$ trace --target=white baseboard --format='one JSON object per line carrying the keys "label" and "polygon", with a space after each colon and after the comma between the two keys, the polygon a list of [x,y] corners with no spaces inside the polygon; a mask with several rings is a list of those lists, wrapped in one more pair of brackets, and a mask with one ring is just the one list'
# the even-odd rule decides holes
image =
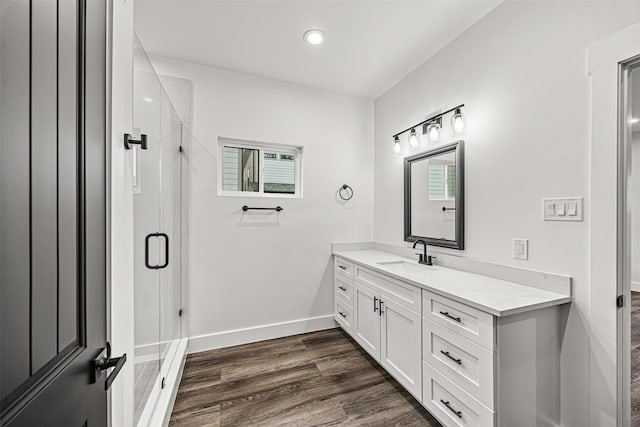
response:
{"label": "white baseboard", "polygon": [[333,315],[322,316],[272,324],[215,333],[191,337],[189,340],[188,353],[193,353],[227,347],[261,341],[299,334],[338,327]]}
{"label": "white baseboard", "polygon": [[632,281],[631,284],[631,290],[635,292],[640,292],[640,282]]}

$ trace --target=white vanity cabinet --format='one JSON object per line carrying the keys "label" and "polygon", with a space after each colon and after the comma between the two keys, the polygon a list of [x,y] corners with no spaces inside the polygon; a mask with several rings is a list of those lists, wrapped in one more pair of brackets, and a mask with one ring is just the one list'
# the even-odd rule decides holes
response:
{"label": "white vanity cabinet", "polygon": [[334,286],[335,298],[334,302],[335,306],[335,319],[347,333],[352,334],[354,316],[353,301],[354,295],[352,269],[353,271],[353,263],[336,257],[334,260]]}
{"label": "white vanity cabinet", "polygon": [[477,309],[423,289],[423,326],[422,330],[423,360],[423,405],[446,426],[551,426],[560,425],[560,351],[562,324],[561,306],[552,306],[507,316],[494,316]]}
{"label": "white vanity cabinet", "polygon": [[[528,311],[495,315],[432,291],[428,285],[419,286],[392,273],[383,273],[366,265],[335,256],[335,279],[336,319],[344,330],[445,426],[511,427],[516,426],[552,426],[560,424],[560,349],[563,311],[560,304],[539,307]],[[530,292],[525,287],[522,294],[530,299]]]}
{"label": "white vanity cabinet", "polygon": [[[421,372],[421,332],[420,291],[414,287],[376,273],[357,265],[353,265],[353,322],[350,331],[346,329],[360,345],[364,349],[377,361],[402,385],[418,399],[421,398],[422,381]],[[336,283],[342,281],[341,269],[336,267]],[[337,287],[336,301],[343,301],[340,291]],[[336,266],[345,265],[345,261],[337,259]]]}

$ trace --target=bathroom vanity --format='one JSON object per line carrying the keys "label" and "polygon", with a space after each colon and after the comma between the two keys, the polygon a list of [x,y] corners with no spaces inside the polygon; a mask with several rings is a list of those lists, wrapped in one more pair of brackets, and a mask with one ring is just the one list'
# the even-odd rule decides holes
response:
{"label": "bathroom vanity", "polygon": [[345,331],[445,426],[543,426],[560,424],[560,347],[566,312],[561,306],[571,301],[570,295],[440,266],[424,266],[411,259],[376,249],[338,250],[334,248],[335,319]]}

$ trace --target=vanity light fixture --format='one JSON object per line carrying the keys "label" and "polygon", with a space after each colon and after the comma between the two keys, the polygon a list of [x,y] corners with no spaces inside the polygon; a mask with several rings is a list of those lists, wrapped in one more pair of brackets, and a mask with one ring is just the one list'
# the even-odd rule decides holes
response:
{"label": "vanity light fixture", "polygon": [[325,35],[322,31],[315,29],[310,29],[304,33],[303,38],[306,42],[312,45],[319,45],[323,43]]}
{"label": "vanity light fixture", "polygon": [[434,120],[424,125],[424,133],[428,135],[429,142],[438,142],[440,134],[441,124],[441,117],[439,117]]}
{"label": "vanity light fixture", "polygon": [[395,155],[400,155],[403,150],[399,137],[409,131],[409,148],[418,148],[420,141],[415,129],[422,125],[422,134],[426,134],[430,142],[435,142],[439,141],[440,134],[443,129],[443,123],[449,123],[444,121],[445,116],[451,115],[450,126],[453,134],[458,134],[463,132],[465,128],[465,119],[462,110],[465,104],[460,105],[430,117],[423,121],[393,135],[393,151]]}
{"label": "vanity light fixture", "polygon": [[409,143],[409,145],[413,148],[417,148],[419,144],[419,142],[417,134],[415,128],[412,128],[410,132]]}
{"label": "vanity light fixture", "polygon": [[461,133],[464,131],[465,125],[464,117],[462,113],[460,108],[456,108],[451,120],[452,120],[452,129],[453,129],[455,133]]}
{"label": "vanity light fixture", "polygon": [[402,153],[402,149],[400,141],[399,136],[396,135],[394,138],[393,149],[394,156],[398,156]]}

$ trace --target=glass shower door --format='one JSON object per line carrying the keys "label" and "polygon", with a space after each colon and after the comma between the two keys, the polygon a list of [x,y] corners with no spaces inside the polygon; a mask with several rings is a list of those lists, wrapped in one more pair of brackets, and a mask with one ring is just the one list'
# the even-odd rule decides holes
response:
{"label": "glass shower door", "polygon": [[161,97],[162,125],[160,175],[161,190],[160,195],[160,230],[168,236],[168,257],[166,261],[167,267],[160,271],[160,326],[162,375],[165,375],[172,364],[181,335],[181,266],[182,256],[181,235],[182,221],[181,211],[182,205],[181,168],[181,158],[182,124],[166,94]]}
{"label": "glass shower door", "polygon": [[165,390],[165,380],[175,360],[181,337],[181,304],[183,244],[183,218],[182,123],[141,44],[136,38],[134,45],[134,113],[133,122],[135,139],[139,139],[141,134],[146,135],[146,150],[137,145],[133,145],[134,221],[135,254],[134,301],[135,320],[134,333],[134,361],[135,381],[134,424],[141,427],[150,425],[157,401]]}
{"label": "glass shower door", "polygon": [[134,424],[138,423],[150,401],[159,377],[161,365],[160,332],[160,270],[147,266],[159,264],[161,257],[161,247],[155,234],[160,228],[160,170],[161,148],[160,144],[161,128],[161,100],[162,88],[141,46],[136,42],[134,46],[133,99],[133,113],[134,139],[140,139],[141,134],[145,134],[147,139],[147,147],[145,151],[138,145],[132,145],[132,159],[134,203],[134,376],[135,383],[134,402]]}

